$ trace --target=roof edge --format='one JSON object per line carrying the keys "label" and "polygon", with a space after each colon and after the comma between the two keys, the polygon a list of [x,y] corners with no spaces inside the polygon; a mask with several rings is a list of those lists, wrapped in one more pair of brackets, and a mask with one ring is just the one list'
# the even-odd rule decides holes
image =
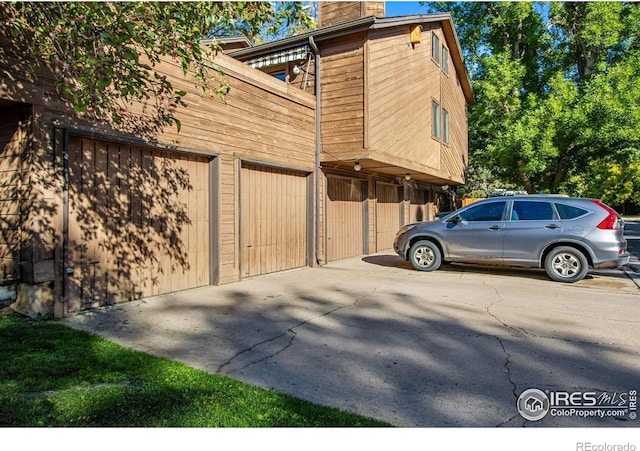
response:
{"label": "roof edge", "polygon": [[357,31],[369,29],[376,19],[373,15],[367,17],[345,22],[331,26],[317,29],[297,35],[281,39],[263,44],[229,53],[231,57],[240,58],[251,55],[255,56],[277,50],[296,45],[302,41],[307,42],[311,36],[317,41],[332,38]]}
{"label": "roof edge", "polygon": [[317,42],[360,31],[375,29],[381,29],[414,24],[422,24],[440,22],[445,30],[445,35],[453,40],[455,51],[451,53],[457,72],[463,74],[460,78],[468,105],[476,102],[464,60],[459,40],[453,22],[452,13],[446,12],[444,13],[396,16],[388,17],[381,17],[369,16],[314,30],[308,32],[259,45],[231,52],[227,55],[241,60],[249,58],[255,58],[270,53],[298,45],[302,42],[307,42],[311,36]]}

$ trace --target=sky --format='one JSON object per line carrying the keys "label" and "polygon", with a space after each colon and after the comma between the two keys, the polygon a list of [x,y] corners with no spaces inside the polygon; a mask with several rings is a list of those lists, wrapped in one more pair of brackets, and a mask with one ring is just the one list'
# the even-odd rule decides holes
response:
{"label": "sky", "polygon": [[[416,1],[393,1],[385,1],[385,15],[388,17],[419,14],[427,14],[427,7],[424,5],[420,5],[420,2]],[[549,4],[544,2],[542,3],[538,3],[538,7],[541,11],[545,20],[548,18],[548,12]]]}
{"label": "sky", "polygon": [[421,14],[426,14],[427,6],[421,6],[418,1],[386,1],[385,4],[385,13],[387,17],[406,15]]}

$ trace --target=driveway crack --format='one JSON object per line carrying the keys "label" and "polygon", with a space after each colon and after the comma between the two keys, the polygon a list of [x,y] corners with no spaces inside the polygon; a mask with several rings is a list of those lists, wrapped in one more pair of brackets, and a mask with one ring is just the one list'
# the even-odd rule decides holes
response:
{"label": "driveway crack", "polygon": [[[509,325],[499,318],[496,314],[491,311],[491,308],[504,301],[498,289],[485,283],[484,285],[494,290],[498,299],[498,300],[485,307],[485,312],[505,328],[513,332],[514,336],[519,337],[529,336],[530,335],[526,330]],[[511,368],[511,356],[507,349],[503,340],[500,336],[494,334],[494,338],[498,341],[504,355],[504,364],[502,370],[505,378],[512,388],[512,393],[514,397],[514,401],[518,399],[517,386],[516,382],[512,379]],[[513,421],[514,417],[511,417],[497,426],[499,427]]]}
{"label": "driveway crack", "polygon": [[484,282],[483,284],[488,287],[494,290],[498,299],[498,300],[485,307],[485,312],[493,318],[504,327],[514,332],[516,336],[520,337],[531,336],[531,334],[524,329],[515,327],[510,325],[506,323],[502,320],[495,314],[491,310],[491,308],[498,304],[502,303],[504,300],[501,295],[498,289]]}
{"label": "driveway crack", "polygon": [[301,327],[320,318],[328,316],[342,309],[356,306],[358,302],[357,298],[353,303],[341,305],[319,315],[303,320],[279,334],[250,346],[239,351],[218,367],[215,372],[219,374],[227,367],[231,365],[243,355],[251,353],[261,347],[278,340],[287,335],[291,335],[284,345],[276,350],[266,355],[251,361],[240,367],[234,368],[231,372],[241,371],[253,365],[260,363],[277,356],[292,346],[297,335],[296,330]]}
{"label": "driveway crack", "polygon": [[512,392],[515,398],[518,399],[517,391],[517,387],[516,383],[512,380],[510,367],[511,361],[511,356],[507,350],[502,339],[496,335],[495,337],[499,344],[505,356],[505,359],[503,367],[503,372],[507,381],[511,384],[512,388]]}

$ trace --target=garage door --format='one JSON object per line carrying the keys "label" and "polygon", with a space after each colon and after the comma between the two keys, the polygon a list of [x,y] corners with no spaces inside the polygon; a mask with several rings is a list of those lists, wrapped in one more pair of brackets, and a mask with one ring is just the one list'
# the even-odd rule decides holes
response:
{"label": "garage door", "polygon": [[360,180],[332,177],[328,177],[327,182],[327,259],[331,261],[361,255],[365,253],[366,244],[365,240],[367,223],[366,218],[366,183]]}
{"label": "garage door", "polygon": [[71,137],[69,142],[68,193],[68,227],[65,287],[70,311],[180,290],[209,284],[209,160],[203,157],[181,155],[123,144]]}
{"label": "garage door", "polygon": [[420,189],[412,189],[411,193],[410,206],[410,216],[409,223],[424,221],[429,220],[428,201],[428,191]]}
{"label": "garage door", "polygon": [[376,186],[377,198],[377,232],[376,236],[377,240],[377,251],[380,251],[392,248],[395,236],[401,225],[402,221],[402,207],[401,203],[402,195],[402,189],[400,186],[378,182]]}
{"label": "garage door", "polygon": [[307,189],[307,174],[296,171],[244,163],[242,169],[241,223],[242,227],[242,275],[248,277],[301,267],[307,265],[307,206],[308,202]]}

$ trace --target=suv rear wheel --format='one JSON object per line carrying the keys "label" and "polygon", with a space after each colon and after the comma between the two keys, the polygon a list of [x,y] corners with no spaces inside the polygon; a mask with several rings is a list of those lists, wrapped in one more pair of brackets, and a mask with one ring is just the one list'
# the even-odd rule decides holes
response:
{"label": "suv rear wheel", "polygon": [[423,240],[415,243],[411,246],[409,253],[409,260],[414,268],[421,271],[432,271],[436,270],[440,267],[442,260],[441,252],[436,244],[430,241]]}
{"label": "suv rear wheel", "polygon": [[561,246],[552,250],[547,256],[544,263],[545,270],[550,278],[556,281],[570,283],[578,281],[582,279],[586,276],[588,269],[588,261],[582,252],[573,247],[567,246]]}

